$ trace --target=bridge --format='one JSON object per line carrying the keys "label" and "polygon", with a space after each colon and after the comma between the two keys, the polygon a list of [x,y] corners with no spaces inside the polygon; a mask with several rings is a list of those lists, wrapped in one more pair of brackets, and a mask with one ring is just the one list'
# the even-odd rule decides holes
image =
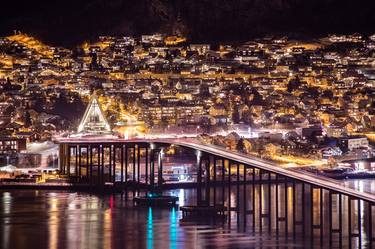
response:
{"label": "bridge", "polygon": [[284,169],[275,163],[255,157],[231,151],[215,146],[200,143],[192,139],[128,139],[85,137],[83,138],[63,138],[58,141],[60,145],[60,171],[76,181],[97,185],[111,184],[127,188],[130,184],[146,188],[162,188],[164,184],[163,177],[163,156],[166,149],[171,146],[177,146],[196,153],[196,179],[194,186],[197,191],[197,205],[213,206],[218,205],[226,205],[228,216],[234,211],[237,215],[237,221],[246,227],[250,223],[253,230],[261,233],[265,231],[278,235],[282,233],[286,236],[301,236],[310,238],[312,244],[319,242],[321,246],[339,247],[356,245],[360,248],[364,246],[372,247],[374,239],[373,232],[373,207],[375,203],[375,195],[340,185],[334,180]]}

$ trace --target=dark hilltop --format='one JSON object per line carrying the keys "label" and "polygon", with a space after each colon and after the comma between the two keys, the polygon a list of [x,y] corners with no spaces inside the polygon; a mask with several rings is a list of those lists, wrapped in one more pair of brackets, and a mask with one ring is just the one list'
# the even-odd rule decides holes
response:
{"label": "dark hilltop", "polygon": [[70,47],[81,43],[86,40],[96,39],[100,35],[137,35],[157,32],[170,33],[182,33],[195,42],[221,41],[240,41],[266,35],[287,35],[293,37],[308,37],[321,36],[331,33],[352,33],[357,32],[365,34],[373,33],[375,25],[375,2],[366,0],[220,0],[93,0],[89,1],[79,0],[39,0],[22,1],[7,1],[2,4],[0,18],[0,36],[8,35],[15,29],[28,33],[48,43]]}

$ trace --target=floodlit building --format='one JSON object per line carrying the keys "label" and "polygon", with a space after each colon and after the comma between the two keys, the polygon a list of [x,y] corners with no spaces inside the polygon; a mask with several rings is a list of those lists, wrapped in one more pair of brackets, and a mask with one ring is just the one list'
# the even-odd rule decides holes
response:
{"label": "floodlit building", "polygon": [[26,150],[26,139],[22,139],[11,137],[2,137],[4,138],[0,138],[0,154],[2,154],[10,152],[19,152],[23,150]]}
{"label": "floodlit building", "polygon": [[95,93],[92,96],[77,130],[78,134],[85,135],[99,135],[112,134],[111,128],[105,116],[104,115],[99,103],[98,99]]}
{"label": "floodlit building", "polygon": [[367,137],[357,136],[352,136],[348,137],[345,137],[339,138],[338,143],[340,147],[350,151],[351,150],[361,148],[368,148],[369,144]]}

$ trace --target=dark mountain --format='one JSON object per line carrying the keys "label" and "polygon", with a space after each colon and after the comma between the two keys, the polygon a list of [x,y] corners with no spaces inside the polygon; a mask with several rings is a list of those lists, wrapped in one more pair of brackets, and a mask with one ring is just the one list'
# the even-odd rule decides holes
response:
{"label": "dark mountain", "polygon": [[172,32],[181,31],[194,41],[236,41],[249,39],[267,34],[299,36],[320,36],[329,33],[371,33],[375,31],[375,2],[368,0],[206,0],[64,0],[46,0],[24,1],[7,1],[1,5],[0,24],[0,35],[10,34],[14,28],[31,34],[53,44],[68,46],[78,44],[85,40],[96,39],[98,35],[106,34],[125,35],[136,35],[155,32]]}

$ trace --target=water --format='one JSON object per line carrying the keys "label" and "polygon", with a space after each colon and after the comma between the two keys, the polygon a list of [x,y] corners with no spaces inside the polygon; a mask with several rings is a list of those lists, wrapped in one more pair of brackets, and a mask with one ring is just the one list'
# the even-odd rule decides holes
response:
{"label": "water", "polygon": [[359,191],[368,193],[374,195],[374,200],[375,198],[375,179],[354,179],[350,180],[346,180],[340,181],[340,184],[347,187],[355,189]]}
{"label": "water", "polygon": [[[250,228],[244,229],[240,218],[238,224],[236,212],[231,212],[230,223],[221,220],[211,221],[183,221],[178,208],[170,207],[160,208],[134,207],[131,198],[125,201],[125,196],[120,194],[108,195],[100,195],[85,193],[55,191],[14,190],[10,191],[0,191],[0,224],[1,234],[0,247],[13,249],[38,248],[142,248],[150,249],[165,248],[175,249],[180,248],[306,248],[311,247],[299,236],[294,242],[291,236],[285,239],[282,235],[278,238],[272,233],[253,233]],[[195,204],[196,190],[173,190],[168,193],[179,196],[181,205]],[[235,193],[231,201],[235,203]]]}

